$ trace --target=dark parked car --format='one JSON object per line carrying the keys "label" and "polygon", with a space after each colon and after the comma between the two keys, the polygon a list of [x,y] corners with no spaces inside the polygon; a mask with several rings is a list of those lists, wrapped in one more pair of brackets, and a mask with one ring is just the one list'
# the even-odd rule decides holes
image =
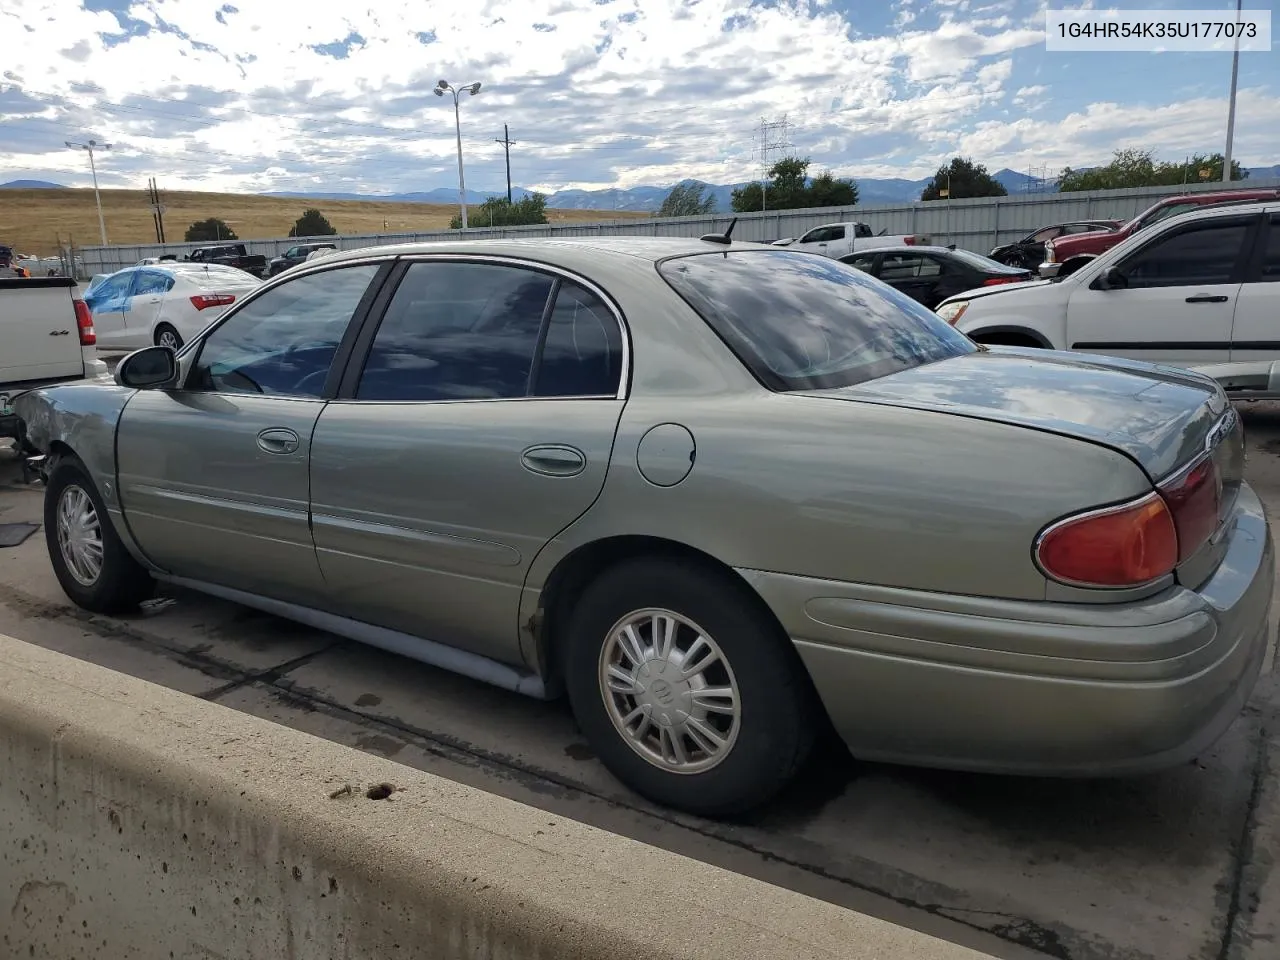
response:
{"label": "dark parked car", "polygon": [[195,248],[184,260],[188,262],[231,266],[249,273],[256,277],[262,278],[267,268],[266,256],[258,254],[249,254],[244,243],[232,243]]}
{"label": "dark parked car", "polygon": [[337,250],[337,245],[332,242],[317,242],[294,245],[287,250],[281,256],[273,258],[268,262],[265,277],[272,277],[290,268],[306,261],[309,255],[317,250]]}
{"label": "dark parked car", "polygon": [[1091,220],[1059,224],[1043,227],[1017,241],[995,247],[989,255],[992,259],[1008,265],[1035,270],[1043,262],[1046,242],[1068,235],[1117,230],[1125,221],[1111,220]]}
{"label": "dark parked car", "polygon": [[932,310],[948,297],[978,287],[1026,281],[1034,278],[1030,270],[1007,266],[969,251],[936,246],[904,246],[875,249],[841,257],[840,261],[869,273]]}

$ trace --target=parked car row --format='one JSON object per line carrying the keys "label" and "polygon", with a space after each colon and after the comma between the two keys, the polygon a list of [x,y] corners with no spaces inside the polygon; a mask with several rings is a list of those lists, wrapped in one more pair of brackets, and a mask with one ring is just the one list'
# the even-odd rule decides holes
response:
{"label": "parked car row", "polygon": [[[997,278],[967,306],[1090,282],[1092,267],[1061,283],[1004,281],[1014,268],[943,248],[904,245],[872,255],[862,269],[805,251],[732,241],[731,232],[697,240],[637,237],[415,244],[330,253],[241,292],[175,352],[167,341],[124,358],[112,384],[67,384],[24,393],[13,400],[31,465],[44,475],[47,548],[62,589],[82,608],[115,614],[138,606],[162,581],[208,592],[540,698],[567,694],[581,729],[609,770],[647,798],[697,813],[725,816],[766,802],[796,774],[828,720],[857,757],[1004,773],[1111,775],[1180,764],[1208,748],[1240,713],[1268,649],[1275,552],[1261,503],[1243,479],[1243,428],[1224,391],[1207,376],[1120,359],[983,345],[884,281],[960,276]],[[127,289],[174,280],[160,299],[207,296],[200,269],[178,264],[133,269]],[[1237,251],[1271,249],[1273,212],[1244,210]]]}

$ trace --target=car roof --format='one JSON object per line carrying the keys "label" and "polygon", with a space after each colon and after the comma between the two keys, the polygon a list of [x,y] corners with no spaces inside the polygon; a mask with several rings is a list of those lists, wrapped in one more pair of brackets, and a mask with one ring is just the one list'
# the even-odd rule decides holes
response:
{"label": "car roof", "polygon": [[778,253],[787,252],[771,244],[740,241],[723,244],[691,238],[628,236],[604,236],[598,237],[488,239],[415,242],[338,251],[324,258],[326,266],[353,259],[434,254],[465,254],[531,258],[554,263],[561,259],[578,261],[584,252],[624,260],[654,262],[671,257],[734,250],[754,250]]}
{"label": "car roof", "polygon": [[1252,197],[1261,199],[1274,197],[1280,199],[1280,189],[1273,187],[1261,188],[1241,188],[1229,190],[1183,194],[1166,198],[1158,203],[1166,204],[1183,203],[1190,201],[1201,203],[1209,203],[1221,200],[1241,199],[1246,201]]}

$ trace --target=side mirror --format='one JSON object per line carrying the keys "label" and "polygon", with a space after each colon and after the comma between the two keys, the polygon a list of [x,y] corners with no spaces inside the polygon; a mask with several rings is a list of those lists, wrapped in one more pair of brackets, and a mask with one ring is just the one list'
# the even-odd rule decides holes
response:
{"label": "side mirror", "polygon": [[1110,266],[1100,275],[1098,285],[1100,289],[1107,290],[1128,288],[1127,278],[1121,270],[1116,266]]}
{"label": "side mirror", "polygon": [[118,385],[138,389],[151,389],[175,385],[179,375],[179,368],[174,351],[166,346],[151,346],[136,351],[128,355],[120,361],[115,370],[115,380]]}

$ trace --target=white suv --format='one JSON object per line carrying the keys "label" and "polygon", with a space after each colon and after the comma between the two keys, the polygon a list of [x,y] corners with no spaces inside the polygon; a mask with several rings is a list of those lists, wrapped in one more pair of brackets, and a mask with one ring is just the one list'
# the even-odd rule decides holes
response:
{"label": "white suv", "polygon": [[944,300],[935,312],[977,342],[1091,352],[1188,367],[1205,368],[1234,394],[1256,396],[1274,386],[1280,392],[1280,377],[1270,377],[1280,358],[1280,202],[1211,205],[1174,217],[1140,232],[1061,280],[1041,280],[968,291]]}

